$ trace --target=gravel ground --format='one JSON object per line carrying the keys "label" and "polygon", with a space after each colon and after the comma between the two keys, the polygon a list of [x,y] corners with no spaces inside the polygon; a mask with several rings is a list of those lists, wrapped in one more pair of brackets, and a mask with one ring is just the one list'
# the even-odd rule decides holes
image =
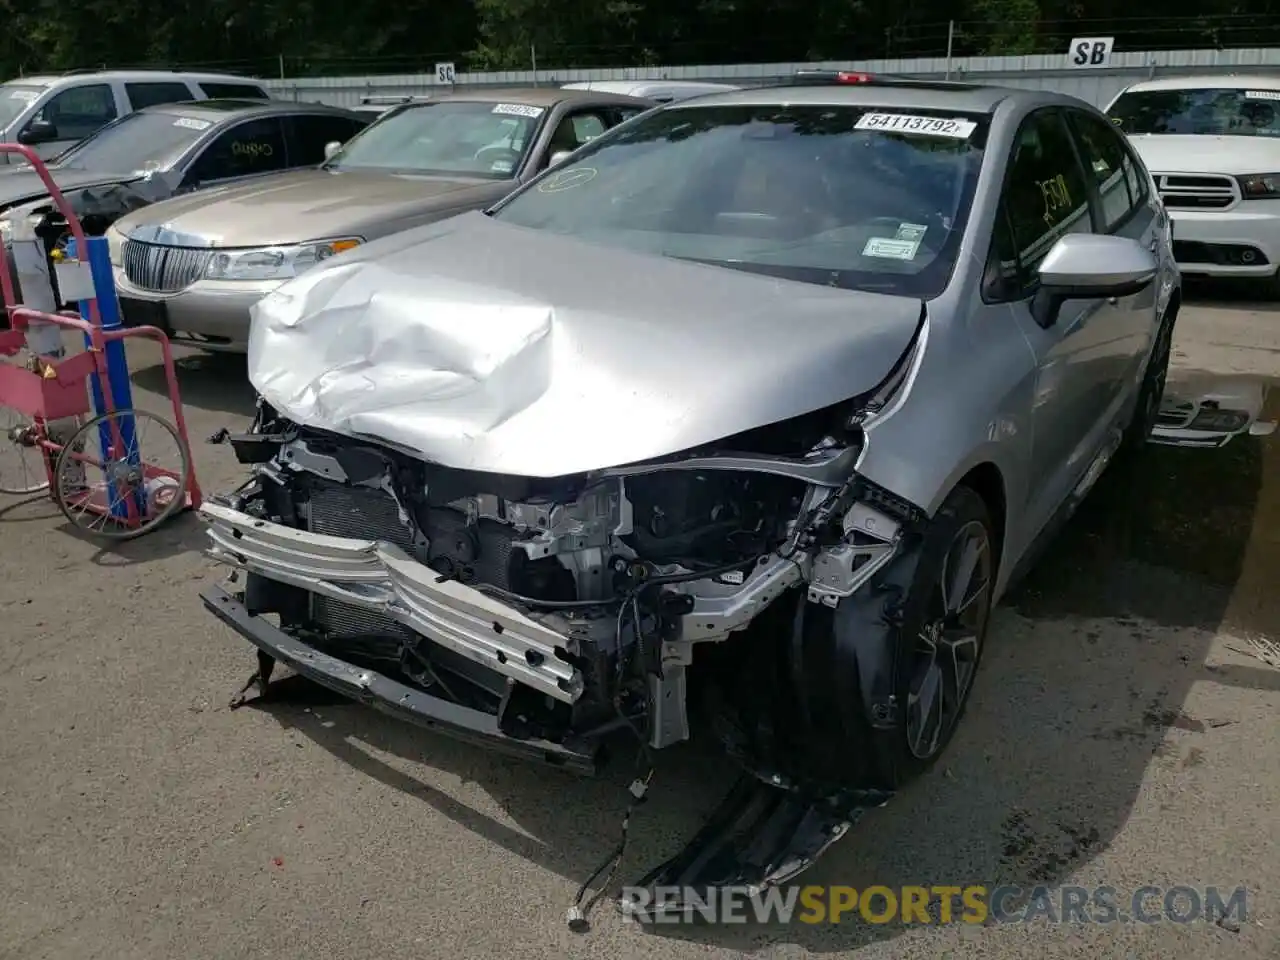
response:
{"label": "gravel ground", "polygon": [[[862,924],[641,929],[598,907],[590,933],[573,935],[562,920],[576,887],[614,845],[625,798],[621,777],[586,783],[426,734],[300,686],[296,697],[231,713],[224,704],[253,668],[248,645],[203,613],[195,591],[214,577],[191,517],[116,551],[72,536],[49,501],[0,498],[0,613],[8,624],[0,655],[0,915],[0,958],[85,958],[544,957],[795,957],[839,952],[864,957],[1110,957],[1201,960],[1210,955],[1280,958],[1280,751],[1276,750],[1280,673],[1247,653],[1249,634],[1280,638],[1280,601],[1272,588],[1280,561],[1280,438],[1237,441],[1220,451],[1149,450],[1136,474],[1110,470],[1056,550],[999,611],[967,721],[941,766],[856,827],[804,879],[852,886],[924,884],[1247,885],[1250,918],[1243,924],[930,927]],[[693,743],[662,758],[649,802],[633,819],[633,840],[620,877],[635,877],[682,845],[730,782],[731,770],[712,748]],[[1198,303],[1185,309],[1174,356],[1181,372],[1280,375],[1280,312],[1268,305]],[[200,478],[209,490],[225,489],[239,474],[229,449],[197,442],[223,425],[240,426],[251,411],[242,362],[191,355],[181,370]],[[132,351],[143,406],[162,381],[154,352]],[[1272,391],[1269,416],[1280,417],[1280,391]]]}

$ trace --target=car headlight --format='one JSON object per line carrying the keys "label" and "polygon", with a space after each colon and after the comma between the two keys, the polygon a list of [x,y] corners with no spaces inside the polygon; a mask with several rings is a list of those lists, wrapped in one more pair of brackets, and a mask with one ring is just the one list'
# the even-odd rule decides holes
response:
{"label": "car headlight", "polygon": [[251,249],[219,251],[211,259],[205,274],[205,279],[233,281],[288,280],[334,255],[356,247],[362,242],[360,238],[342,238],[287,246],[277,246]]}
{"label": "car headlight", "polygon": [[1242,194],[1245,199],[1259,199],[1280,197],[1280,173],[1265,173],[1261,174],[1244,175],[1236,178],[1239,182]]}

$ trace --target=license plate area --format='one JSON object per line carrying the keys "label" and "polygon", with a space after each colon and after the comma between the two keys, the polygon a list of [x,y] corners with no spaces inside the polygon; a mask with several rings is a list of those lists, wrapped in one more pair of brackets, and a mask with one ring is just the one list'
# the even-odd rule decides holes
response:
{"label": "license plate area", "polygon": [[166,333],[171,333],[166,303],[162,301],[154,301],[123,297],[119,297],[122,324],[127,327],[154,326]]}

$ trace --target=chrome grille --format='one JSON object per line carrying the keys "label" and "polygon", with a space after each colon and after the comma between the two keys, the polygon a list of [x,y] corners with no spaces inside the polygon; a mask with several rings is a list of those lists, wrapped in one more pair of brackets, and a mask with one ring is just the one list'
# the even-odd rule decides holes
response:
{"label": "chrome grille", "polygon": [[[412,546],[412,532],[400,522],[398,507],[394,499],[384,491],[332,483],[318,483],[311,487],[307,510],[307,529],[314,533],[347,538],[384,540],[406,549]],[[325,630],[331,640],[378,637],[407,638],[414,636],[413,632],[395,620],[343,602],[313,594],[311,614],[317,626]]]}
{"label": "chrome grille", "polygon": [[156,292],[171,293],[180,291],[191,285],[203,275],[213,255],[211,250],[161,245],[127,239],[123,246],[123,263],[126,276],[131,284],[140,289]]}
{"label": "chrome grille", "polygon": [[1224,175],[1202,174],[1155,174],[1155,180],[1160,197],[1166,207],[1172,209],[1226,209],[1232,207],[1240,198],[1239,186],[1234,179]]}

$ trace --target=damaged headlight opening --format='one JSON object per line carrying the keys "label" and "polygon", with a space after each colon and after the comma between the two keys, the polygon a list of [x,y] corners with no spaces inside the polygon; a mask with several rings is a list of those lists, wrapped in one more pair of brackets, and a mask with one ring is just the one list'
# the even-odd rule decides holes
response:
{"label": "damaged headlight opening", "polygon": [[362,239],[354,237],[311,242],[297,245],[218,251],[211,259],[205,273],[205,279],[219,281],[263,281],[288,280],[335,255],[358,246]]}

